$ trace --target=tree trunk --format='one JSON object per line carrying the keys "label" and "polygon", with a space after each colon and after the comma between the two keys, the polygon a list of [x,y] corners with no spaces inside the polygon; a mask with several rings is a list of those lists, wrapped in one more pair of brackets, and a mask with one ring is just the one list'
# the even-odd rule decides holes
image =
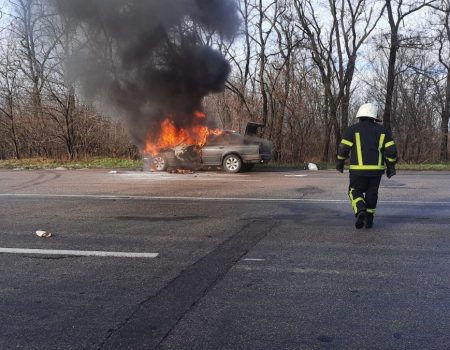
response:
{"label": "tree trunk", "polygon": [[262,113],[263,123],[266,124],[268,123],[268,98],[266,88],[265,79],[265,75],[266,63],[267,59],[265,51],[265,45],[266,43],[264,37],[264,31],[263,27],[264,23],[264,18],[263,1],[261,0],[259,2],[259,24],[258,24],[260,44],[261,46],[259,55],[260,57],[260,64],[258,77],[259,79],[260,91],[262,98]]}
{"label": "tree trunk", "polygon": [[75,107],[75,92],[73,86],[68,88],[65,112],[65,116],[66,138],[66,144],[68,155],[70,160],[76,159],[75,141],[75,137],[74,122],[73,115]]}
{"label": "tree trunk", "polygon": [[277,119],[276,126],[275,134],[277,142],[277,147],[279,154],[278,153],[279,158],[283,158],[280,156],[282,155],[281,151],[283,144],[283,127],[285,122],[287,105],[290,94],[291,84],[291,62],[289,57],[284,69],[285,71],[283,91],[283,95],[280,108],[279,118]]}
{"label": "tree trunk", "polygon": [[13,143],[15,155],[16,159],[21,159],[18,136],[17,135],[15,118],[14,113],[14,107],[13,96],[11,92],[8,92],[7,98],[8,104],[8,113],[7,113],[11,123],[11,129],[10,127],[11,136]]}
{"label": "tree trunk", "polygon": [[391,130],[392,103],[395,84],[395,75],[396,61],[397,53],[399,45],[398,40],[398,34],[395,30],[391,34],[391,44],[389,56],[388,75],[387,80],[385,100],[385,107],[383,117],[383,122],[385,127],[389,130]]}
{"label": "tree trunk", "polygon": [[448,135],[449,133],[448,126],[450,114],[450,71],[447,72],[445,101],[444,108],[442,112],[441,124],[440,127],[441,131],[440,154],[440,161],[448,161]]}

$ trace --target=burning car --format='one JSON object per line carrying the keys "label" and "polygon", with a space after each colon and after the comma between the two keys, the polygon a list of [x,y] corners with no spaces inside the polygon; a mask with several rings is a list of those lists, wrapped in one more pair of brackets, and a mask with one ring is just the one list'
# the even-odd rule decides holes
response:
{"label": "burning car", "polygon": [[203,142],[197,143],[182,142],[173,147],[160,148],[157,153],[154,152],[152,157],[145,158],[147,165],[151,170],[158,171],[165,171],[173,169],[183,169],[194,170],[221,166],[226,172],[233,173],[251,170],[255,164],[268,162],[271,160],[272,144],[267,140],[257,137],[257,131],[265,125],[262,124],[248,122],[244,136],[234,131],[222,130],[208,130]]}

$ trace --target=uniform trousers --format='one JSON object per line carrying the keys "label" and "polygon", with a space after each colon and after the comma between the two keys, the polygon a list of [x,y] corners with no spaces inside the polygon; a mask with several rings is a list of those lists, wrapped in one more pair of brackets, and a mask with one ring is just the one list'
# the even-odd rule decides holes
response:
{"label": "uniform trousers", "polygon": [[356,215],[361,211],[365,211],[370,214],[374,215],[376,210],[378,198],[378,192],[381,180],[382,175],[368,176],[363,176],[350,173],[349,195],[353,209]]}

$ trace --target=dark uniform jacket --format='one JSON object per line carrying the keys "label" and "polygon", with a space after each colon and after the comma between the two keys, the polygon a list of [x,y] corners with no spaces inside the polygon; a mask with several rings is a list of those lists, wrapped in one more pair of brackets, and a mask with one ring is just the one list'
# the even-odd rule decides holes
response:
{"label": "dark uniform jacket", "polygon": [[390,131],[383,126],[370,119],[362,118],[359,123],[353,125],[346,129],[344,133],[343,138],[339,146],[337,160],[345,160],[350,156],[350,173],[363,176],[379,176],[383,174],[386,166],[393,166],[397,160],[397,150]]}

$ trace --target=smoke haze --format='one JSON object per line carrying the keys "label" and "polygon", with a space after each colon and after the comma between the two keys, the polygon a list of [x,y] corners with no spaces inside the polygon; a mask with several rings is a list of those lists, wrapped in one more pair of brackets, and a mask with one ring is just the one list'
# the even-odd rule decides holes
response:
{"label": "smoke haze", "polygon": [[201,44],[195,29],[199,26],[227,38],[231,38],[240,25],[235,0],[54,0],[62,16],[70,18],[80,24],[79,32],[88,39],[89,45],[70,59],[69,66],[74,79],[81,81],[84,93],[87,97],[100,100],[118,111],[126,120],[133,138],[138,146],[142,147],[148,135],[154,135],[158,132],[161,120],[171,113],[177,126],[182,127],[192,122],[193,112],[200,109],[202,98],[208,94],[222,90],[230,70],[230,66],[221,53]]}

